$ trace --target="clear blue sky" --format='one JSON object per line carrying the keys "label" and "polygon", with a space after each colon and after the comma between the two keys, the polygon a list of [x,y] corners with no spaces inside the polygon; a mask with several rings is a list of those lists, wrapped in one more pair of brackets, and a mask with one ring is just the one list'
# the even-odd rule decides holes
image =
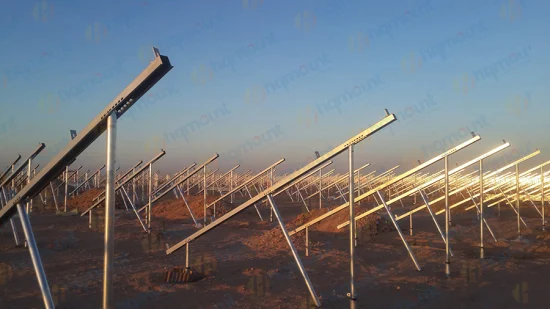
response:
{"label": "clear blue sky", "polygon": [[[281,167],[281,171],[293,170],[308,162],[316,149],[323,153],[383,118],[385,107],[400,120],[356,147],[357,166],[369,162],[378,170],[400,164],[406,169],[436,155],[443,150],[468,139],[467,131],[474,130],[483,138],[480,142],[453,156],[451,163],[463,162],[497,146],[505,139],[513,145],[494,165],[511,160],[539,148],[543,153],[529,165],[549,159],[550,147],[546,133],[549,129],[550,65],[549,18],[550,2],[541,0],[342,1],[330,0],[287,1],[255,0],[213,1],[129,1],[1,1],[0,10],[0,166],[3,170],[20,153],[25,157],[43,141],[49,151],[35,160],[43,165],[69,141],[69,129],[82,130],[152,59],[151,47],[156,45],[175,67],[118,122],[117,162],[125,170],[141,159],[146,162],[164,147],[168,154],[155,166],[164,173],[173,172],[193,162],[200,163],[216,153],[222,155],[215,165],[224,171],[240,162],[242,171],[251,168],[257,171],[283,157],[287,160]],[[101,138],[74,163],[95,170],[105,162],[105,139]],[[188,128],[194,123],[203,125],[193,132]],[[342,167],[345,158],[337,160]]]}

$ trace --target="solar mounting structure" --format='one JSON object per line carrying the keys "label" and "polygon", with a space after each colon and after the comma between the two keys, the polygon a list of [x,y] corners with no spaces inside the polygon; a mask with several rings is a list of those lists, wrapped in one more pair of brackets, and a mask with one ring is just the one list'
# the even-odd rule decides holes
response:
{"label": "solar mounting structure", "polygon": [[76,158],[100,136],[107,130],[107,172],[106,195],[107,205],[105,231],[105,254],[104,279],[103,308],[112,308],[112,287],[114,244],[114,204],[116,125],[118,119],[130,108],[152,87],[171,70],[172,66],[168,57],[161,55],[157,49],[153,48],[155,57],[143,71],[110,103],[36,175],[36,177],[12,198],[6,204],[0,211],[0,224],[4,224],[18,212],[28,244],[33,264],[46,308],[54,308],[54,304],[40,257],[30,222],[23,204],[39,194],[50,182],[61,174],[66,166],[71,164]]}

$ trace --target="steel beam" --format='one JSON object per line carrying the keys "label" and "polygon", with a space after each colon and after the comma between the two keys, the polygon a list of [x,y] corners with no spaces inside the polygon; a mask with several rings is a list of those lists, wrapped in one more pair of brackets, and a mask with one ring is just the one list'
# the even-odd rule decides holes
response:
{"label": "steel beam", "polygon": [[165,253],[170,254],[178,250],[186,244],[205,234],[237,214],[241,212],[250,206],[255,204],[265,198],[269,194],[271,194],[284,187],[298,178],[304,175],[341,153],[347,150],[349,146],[356,144],[372,135],[393,122],[397,120],[394,114],[389,114],[386,109],[386,116],[380,121],[345,142],[337,147],[298,170],[287,176],[254,197],[224,215],[210,224],[168,249]]}
{"label": "steel beam", "polygon": [[0,224],[4,223],[8,219],[16,213],[16,205],[39,194],[47,185],[61,173],[65,166],[72,162],[106,130],[107,126],[107,118],[115,111],[118,119],[134,104],[172,68],[168,57],[159,54],[158,50],[154,49],[155,55],[155,59],[151,61],[145,70],[138,76],[101,112],[62,150],[38,173],[36,177],[15,196],[4,208],[0,209]]}

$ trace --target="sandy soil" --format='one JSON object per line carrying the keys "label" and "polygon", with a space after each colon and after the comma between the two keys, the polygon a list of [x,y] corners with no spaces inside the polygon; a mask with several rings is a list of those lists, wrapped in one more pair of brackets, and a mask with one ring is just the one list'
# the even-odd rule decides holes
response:
{"label": "sandy soil", "polygon": [[[451,278],[444,277],[445,246],[426,210],[414,215],[414,236],[409,235],[408,218],[398,222],[423,271],[416,270],[397,232],[385,212],[372,215],[358,225],[359,241],[356,251],[356,270],[357,308],[457,308],[491,309],[502,308],[550,308],[550,298],[546,293],[547,285],[550,236],[541,230],[541,218],[531,205],[522,205],[522,214],[530,230],[521,225],[524,242],[513,241],[517,236],[517,218],[509,206],[503,206],[499,217],[496,207],[486,210],[488,222],[499,241],[495,243],[485,229],[485,259],[479,259],[479,223],[474,212],[453,211],[450,233],[452,251]],[[166,198],[153,207],[153,233],[144,233],[132,212],[119,205],[116,214],[115,267],[114,292],[117,308],[310,308],[313,304],[303,280],[275,219],[270,223],[270,212],[265,204],[257,205],[264,222],[252,207],[190,244],[190,264],[194,272],[201,274],[204,278],[195,282],[183,284],[163,283],[166,270],[185,266],[185,249],[180,250],[170,255],[165,254],[166,245],[172,246],[197,230],[182,200]],[[39,211],[39,201],[30,217],[57,308],[101,308],[102,291],[103,241],[103,218],[100,211],[94,212],[95,219],[92,229],[88,229],[88,218],[57,215],[50,210]],[[349,290],[349,229],[336,230],[335,226],[345,221],[348,212],[344,211],[336,216],[310,228],[310,256],[306,257],[304,232],[291,237],[324,308],[348,308],[350,304],[346,294]],[[0,308],[44,308],[29,255],[25,248],[15,248],[9,225],[0,228]],[[276,201],[288,228],[299,225],[325,212],[313,203],[309,205],[313,212],[305,214],[304,205],[276,197]],[[69,208],[85,209],[98,192],[89,192],[69,201]],[[188,202],[198,221],[203,223],[203,201],[201,197],[189,197]],[[231,204],[225,203],[216,208],[221,214],[232,208]],[[406,211],[399,203],[391,208],[395,214]],[[372,206],[363,202],[357,209],[359,213]],[[444,220],[440,215],[439,222],[443,227]],[[21,236],[21,226],[17,224]]]}

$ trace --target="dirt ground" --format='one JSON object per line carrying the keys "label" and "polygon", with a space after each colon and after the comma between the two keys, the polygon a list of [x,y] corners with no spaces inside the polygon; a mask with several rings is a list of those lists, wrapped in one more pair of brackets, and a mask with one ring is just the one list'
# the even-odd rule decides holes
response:
{"label": "dirt ground", "polygon": [[[356,252],[356,308],[387,308],[394,309],[417,308],[495,309],[500,308],[550,308],[547,283],[550,272],[550,236],[541,230],[541,218],[532,206],[525,204],[522,208],[522,215],[529,228],[521,226],[523,241],[517,242],[517,217],[509,206],[502,206],[500,216],[496,206],[486,210],[487,221],[498,239],[496,243],[485,228],[485,259],[479,259],[479,223],[474,212],[453,211],[450,231],[452,253],[451,278],[445,276],[445,246],[428,212],[424,210],[414,215],[414,236],[409,236],[409,218],[397,221],[422,270],[417,271],[387,213],[381,212],[358,225],[359,237]],[[276,221],[270,222],[270,211],[264,203],[257,206],[265,221],[260,221],[257,211],[251,207],[190,244],[190,264],[193,270],[203,275],[204,279],[191,283],[164,283],[165,272],[175,267],[185,267],[185,248],[166,256],[166,246],[172,246],[197,230],[183,201],[172,198],[163,200],[153,207],[153,233],[145,234],[134,214],[118,202],[115,221],[115,260],[114,295],[116,308],[312,308],[313,302]],[[100,308],[102,299],[103,243],[103,217],[101,211],[95,211],[90,230],[87,217],[55,214],[51,209],[41,210],[37,201],[30,218],[53,296],[57,308]],[[349,291],[349,228],[339,230],[334,227],[345,221],[347,210],[337,216],[310,228],[310,255],[305,257],[305,233],[299,233],[291,237],[324,308],[349,308],[350,303],[346,295]],[[0,308],[44,308],[28,250],[23,247],[15,248],[10,226],[0,227]],[[313,213],[305,214],[305,205],[291,202],[280,196],[275,199],[289,229],[327,212],[314,203],[308,205]],[[202,196],[189,198],[188,202],[198,221],[203,224]],[[69,208],[86,209],[87,204],[79,200],[95,197],[99,192],[91,192],[69,202]],[[235,206],[226,202],[215,211],[219,215]],[[404,213],[407,208],[398,203],[391,208],[395,214]],[[362,204],[357,209],[358,214],[371,205]],[[439,223],[444,229],[444,217],[438,216]],[[17,223],[19,235],[23,236],[21,226]]]}

